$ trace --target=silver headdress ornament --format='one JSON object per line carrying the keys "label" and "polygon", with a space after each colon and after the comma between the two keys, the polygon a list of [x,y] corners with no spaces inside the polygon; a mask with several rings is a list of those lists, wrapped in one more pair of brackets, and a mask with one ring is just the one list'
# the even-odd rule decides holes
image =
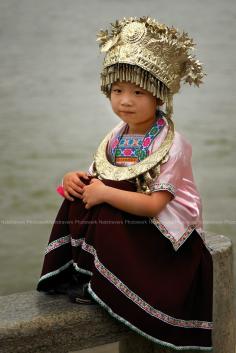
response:
{"label": "silver headdress ornament", "polygon": [[125,81],[133,83],[147,90],[166,103],[166,114],[170,118],[173,112],[173,95],[179,91],[181,81],[198,86],[202,83],[202,79],[204,75],[201,63],[192,55],[195,45],[186,32],[181,33],[173,27],[169,27],[156,21],[148,17],[130,17],[121,19],[111,24],[111,31],[106,30],[102,30],[98,33],[97,38],[101,51],[105,53],[103,68],[101,75],[101,88],[102,92],[109,96],[112,82],[121,81]]}

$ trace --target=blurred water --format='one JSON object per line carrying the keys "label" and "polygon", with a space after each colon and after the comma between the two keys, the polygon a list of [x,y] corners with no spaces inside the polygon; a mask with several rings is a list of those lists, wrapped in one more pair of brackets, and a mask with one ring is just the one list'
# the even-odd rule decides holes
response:
{"label": "blurred water", "polygon": [[96,147],[106,132],[119,121],[111,111],[107,100],[99,91],[99,73],[102,57],[99,53],[95,34],[117,18],[148,15],[189,32],[198,44],[197,55],[204,64],[208,75],[201,89],[184,87],[181,94],[175,97],[175,125],[192,143],[195,178],[203,200],[205,229],[230,236],[235,245],[236,220],[235,213],[235,147],[236,143],[235,114],[235,36],[236,8],[234,0],[178,1],[128,1],[100,0],[87,2],[75,0],[0,0],[0,123],[1,179],[0,248],[0,295],[35,288],[40,273],[44,248],[48,239],[52,223],[62,201],[54,190],[66,171],[87,168],[91,161]]}

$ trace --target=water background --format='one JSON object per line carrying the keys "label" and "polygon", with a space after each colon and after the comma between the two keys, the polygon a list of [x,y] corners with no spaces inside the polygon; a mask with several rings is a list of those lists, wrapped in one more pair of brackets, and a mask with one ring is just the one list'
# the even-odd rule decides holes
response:
{"label": "water background", "polygon": [[235,208],[236,190],[235,186],[236,108],[235,100],[236,94],[235,60],[236,4],[234,0],[168,1],[132,1],[96,0],[89,1],[67,0],[0,0],[0,7],[0,196],[0,295],[34,289],[40,274],[44,249],[47,243],[52,224],[62,200],[54,191],[65,172],[72,170],[86,170],[93,157],[93,153],[101,139],[118,121],[112,112],[107,99],[99,91],[99,75],[102,58],[95,40],[97,32],[118,18],[124,17],[149,15],[165,23],[186,30],[197,42],[197,56],[204,64],[207,75],[205,83],[201,88],[183,87],[180,94],[175,97],[174,105],[176,129],[183,133],[193,146],[193,164],[195,179],[202,197],[205,229],[231,238],[236,250],[236,215]]}

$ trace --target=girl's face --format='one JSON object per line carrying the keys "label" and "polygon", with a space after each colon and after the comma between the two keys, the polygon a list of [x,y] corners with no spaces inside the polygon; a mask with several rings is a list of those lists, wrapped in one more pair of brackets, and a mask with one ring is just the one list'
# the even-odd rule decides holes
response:
{"label": "girl's face", "polygon": [[119,116],[122,120],[128,124],[129,128],[129,133],[136,133],[145,134],[155,121],[155,115],[157,107],[157,98],[155,97],[149,92],[132,83],[128,82],[123,82],[118,81],[112,84],[110,99],[112,108],[115,114]]}

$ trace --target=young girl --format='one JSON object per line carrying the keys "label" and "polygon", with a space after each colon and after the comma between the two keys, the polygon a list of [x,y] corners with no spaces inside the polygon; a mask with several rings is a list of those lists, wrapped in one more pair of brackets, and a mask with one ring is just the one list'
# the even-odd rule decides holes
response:
{"label": "young girl", "polygon": [[[201,64],[191,54],[194,43],[187,35],[147,17],[123,19],[112,24],[112,32],[101,31],[98,38],[101,43],[101,50],[106,53],[101,76],[101,90],[109,98],[113,111],[122,120],[102,141],[96,152],[88,173],[80,171],[67,173],[58,191],[65,197],[54,224],[46,251],[42,273],[37,289],[46,292],[66,293],[73,302],[84,304],[98,303],[114,317],[141,335],[161,345],[178,350],[197,349],[211,351],[213,272],[211,254],[205,243],[202,227],[201,200],[194,181],[191,164],[191,146],[182,135],[175,131],[172,119],[172,96],[179,90],[181,80],[199,85],[203,76]],[[165,113],[159,108],[165,103],[167,108]]]}

